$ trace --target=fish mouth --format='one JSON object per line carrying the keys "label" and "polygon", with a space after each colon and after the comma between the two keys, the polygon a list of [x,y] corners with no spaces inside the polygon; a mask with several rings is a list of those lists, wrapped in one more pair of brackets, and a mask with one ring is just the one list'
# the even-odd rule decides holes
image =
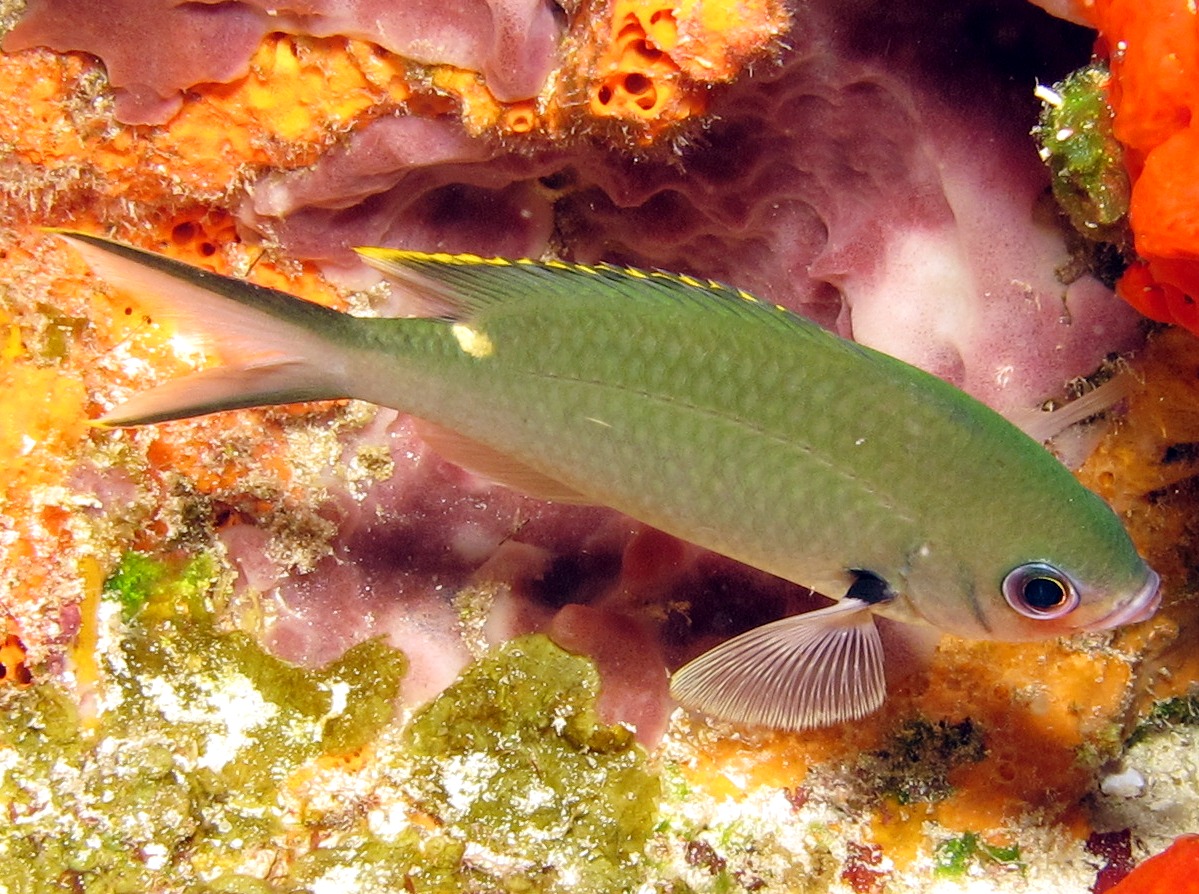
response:
{"label": "fish mouth", "polygon": [[1101,620],[1097,626],[1102,629],[1112,628],[1147,620],[1155,614],[1161,602],[1160,577],[1155,571],[1149,568],[1147,580],[1132,598]]}

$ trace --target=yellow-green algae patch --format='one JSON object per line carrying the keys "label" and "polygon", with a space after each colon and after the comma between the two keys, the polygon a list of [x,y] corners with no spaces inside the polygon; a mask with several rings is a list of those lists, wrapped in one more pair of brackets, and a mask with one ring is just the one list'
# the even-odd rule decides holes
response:
{"label": "yellow-green algae patch", "polygon": [[408,761],[401,783],[414,811],[425,821],[386,843],[361,827],[337,846],[312,851],[297,863],[290,890],[309,891],[336,884],[355,892],[410,891],[578,892],[588,894],[636,889],[647,873],[644,851],[656,824],[661,784],[627,728],[600,723],[595,710],[599,679],[591,661],[565,652],[541,635],[512,640],[466,670],[458,681],[414,717],[401,738]]}
{"label": "yellow-green algae patch", "polygon": [[566,653],[541,635],[515,640],[470,668],[454,686],[415,717],[406,734],[415,759],[414,788],[419,804],[432,814],[465,830],[476,845],[491,851],[522,870],[520,884],[505,884],[505,890],[617,891],[636,887],[638,862],[655,825],[661,786],[628,728],[600,723],[595,707],[600,680],[592,662]]}
{"label": "yellow-green algae patch", "polygon": [[[480,661],[401,730],[394,721],[394,703],[407,662],[381,640],[364,641],[325,669],[305,670],[268,655],[244,632],[218,630],[210,607],[221,578],[219,560],[207,554],[175,561],[133,552],[125,554],[105,584],[105,648],[95,689],[80,694],[53,683],[0,690],[0,884],[0,894],[59,892],[312,892],[337,884],[344,891],[609,891],[636,888],[658,809],[660,782],[627,728],[600,723],[595,710],[599,681],[593,664],[536,635],[507,644]],[[313,801],[309,780],[327,773],[349,792],[343,800]]]}
{"label": "yellow-green algae patch", "polygon": [[406,663],[401,654],[376,639],[351,648],[340,660],[319,671],[299,668],[266,654],[244,632],[219,632],[204,611],[157,614],[162,605],[195,608],[204,559],[187,562],[173,581],[166,576],[167,564],[126,557],[107,590],[125,606],[140,605],[137,622],[123,629],[102,658],[103,680],[82,699],[53,683],[0,690],[0,808],[7,819],[0,837],[0,891],[10,894],[51,892],[204,891],[211,880],[254,882],[260,854],[274,849],[284,830],[284,783],[302,765],[316,758],[362,747],[388,722]]}

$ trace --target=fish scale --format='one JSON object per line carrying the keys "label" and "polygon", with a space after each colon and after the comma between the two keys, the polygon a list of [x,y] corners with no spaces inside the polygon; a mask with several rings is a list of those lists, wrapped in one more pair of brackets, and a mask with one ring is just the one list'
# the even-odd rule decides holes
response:
{"label": "fish scale", "polygon": [[715,648],[676,672],[672,690],[682,702],[731,719],[795,729],[860,716],[880,703],[885,692],[881,641],[871,619],[877,613],[970,637],[1018,640],[1103,628],[1149,617],[1158,602],[1158,578],[1137,553],[1115,514],[1037,443],[997,414],[941,380],[728,287],[658,272],[365,249],[363,257],[435,310],[436,317],[409,319],[352,318],[277,292],[208,273],[98,237],[71,233],[69,238],[104,276],[146,295],[164,314],[229,337],[233,362],[136,397],[100,421],[112,425],[138,424],[238,407],[325,397],[354,397],[393,407],[426,420],[429,442],[449,459],[534,495],[604,504],[685,539],[842,600],[838,605],[756,628]]}
{"label": "fish scale", "polygon": [[[892,377],[887,364],[869,363],[877,357],[812,332],[772,308],[718,295],[634,304],[621,294],[531,294],[473,314],[470,325],[495,343],[493,355],[477,359],[448,347],[412,346],[413,381],[401,382],[378,369],[362,369],[355,378],[388,381],[388,394],[370,398],[439,422],[517,456],[590,498],[801,584],[828,585],[804,574],[833,551],[858,551],[838,564],[870,560],[882,574],[895,574],[921,542],[943,527],[934,516],[951,517],[972,551],[983,550],[993,524],[973,529],[962,510],[996,489],[989,443],[1028,439],[997,416],[972,418],[973,427],[959,424],[928,391],[948,387],[930,376],[919,391]],[[779,492],[792,503],[840,524],[810,528],[780,544]],[[1074,482],[1068,471],[1038,447],[1018,470],[1031,487],[1047,478],[1051,487]],[[708,314],[708,304],[733,302],[734,320],[751,326],[730,333],[725,316]],[[925,464],[912,464],[912,456],[925,456],[944,480],[940,495],[925,484]],[[717,495],[703,483],[731,476],[741,485]],[[855,548],[844,544],[844,527],[870,531]],[[663,342],[677,349],[678,361],[659,364]],[[1056,500],[1038,510],[1043,517],[1062,514]],[[428,326],[429,339],[445,341],[444,327]],[[721,530],[718,543],[700,532]],[[589,418],[609,421],[610,429],[588,422]],[[854,365],[853,376],[835,366]]]}

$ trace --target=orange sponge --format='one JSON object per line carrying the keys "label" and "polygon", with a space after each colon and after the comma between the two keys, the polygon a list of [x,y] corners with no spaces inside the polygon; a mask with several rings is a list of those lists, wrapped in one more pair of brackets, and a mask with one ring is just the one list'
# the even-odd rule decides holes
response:
{"label": "orange sponge", "polygon": [[1109,890],[1109,894],[1199,894],[1199,835],[1184,835],[1175,840],[1165,851],[1150,858],[1138,866],[1124,879]]}
{"label": "orange sponge", "polygon": [[1199,117],[1199,22],[1194,5],[1182,0],[1098,0],[1089,11],[1101,33],[1100,47],[1110,56],[1115,135],[1126,146],[1126,159],[1133,183],[1129,214],[1137,252],[1142,261],[1131,268],[1117,288],[1120,295],[1152,319],[1177,323],[1199,333],[1199,312],[1195,305],[1199,290]]}
{"label": "orange sponge", "polygon": [[643,139],[649,139],[671,125],[707,111],[709,85],[733,81],[749,63],[774,51],[775,41],[791,24],[785,5],[775,0],[750,0],[735,4],[703,2],[699,0],[613,0],[607,26],[592,24],[591,65],[583,65],[589,82],[587,108],[596,119],[612,119],[643,125]]}

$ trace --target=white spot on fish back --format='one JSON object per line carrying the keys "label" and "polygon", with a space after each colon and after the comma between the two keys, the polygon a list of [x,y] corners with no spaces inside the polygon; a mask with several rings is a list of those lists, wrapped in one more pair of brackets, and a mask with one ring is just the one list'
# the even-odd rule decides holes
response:
{"label": "white spot on fish back", "polygon": [[475,358],[484,358],[492,355],[494,351],[494,344],[487,335],[464,324],[458,323],[451,326],[451,331],[463,352]]}

